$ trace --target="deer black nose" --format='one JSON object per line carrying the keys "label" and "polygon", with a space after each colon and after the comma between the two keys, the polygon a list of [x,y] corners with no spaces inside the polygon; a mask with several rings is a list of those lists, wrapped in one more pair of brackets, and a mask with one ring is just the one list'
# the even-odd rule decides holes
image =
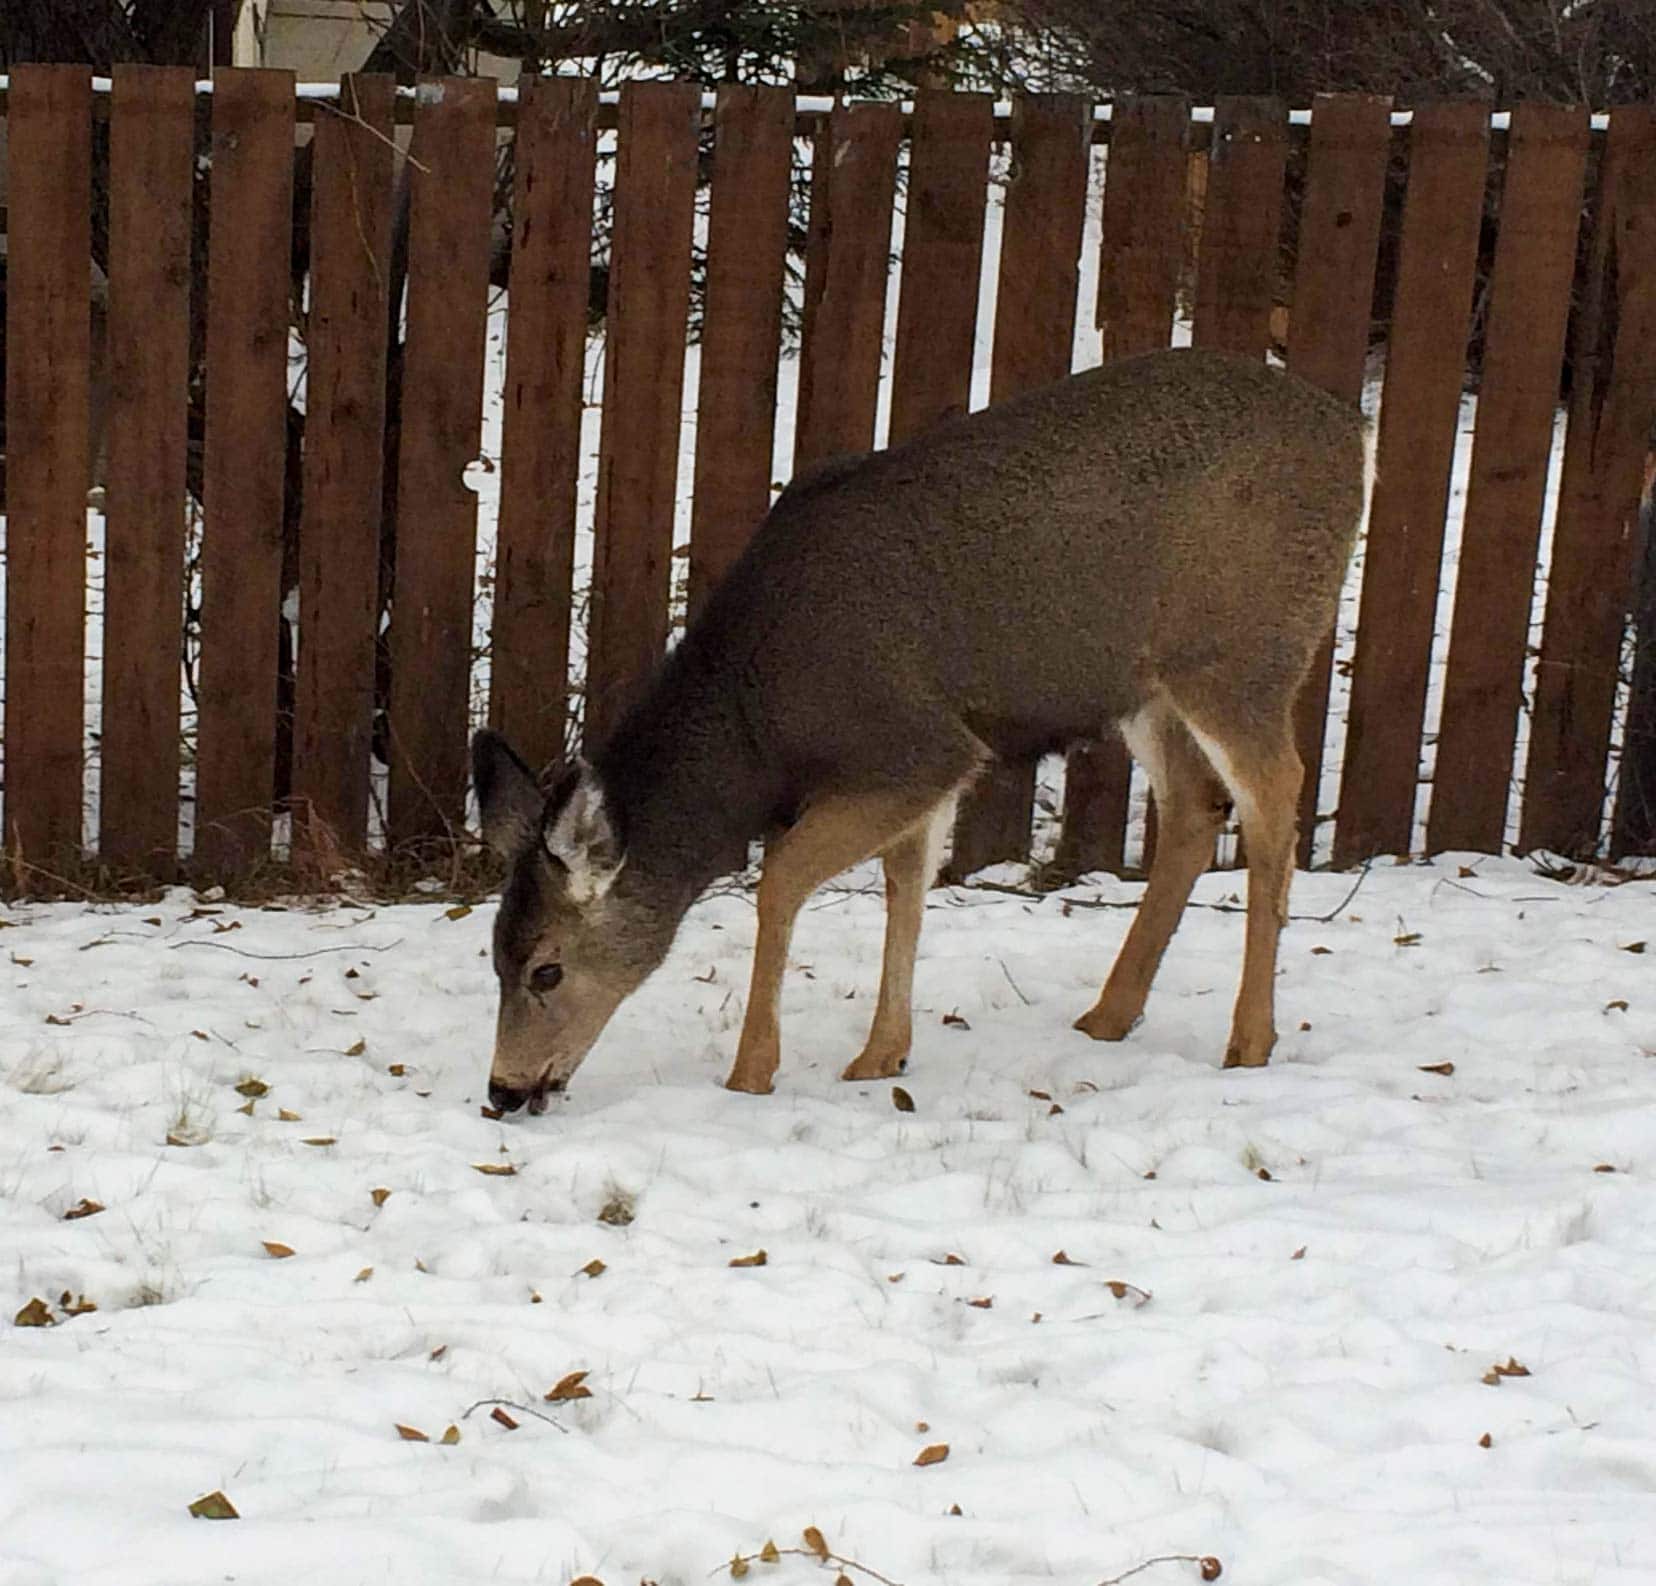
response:
{"label": "deer black nose", "polygon": [[491,1080],[488,1093],[491,1106],[504,1113],[511,1113],[520,1110],[530,1098],[532,1092],[498,1084]]}

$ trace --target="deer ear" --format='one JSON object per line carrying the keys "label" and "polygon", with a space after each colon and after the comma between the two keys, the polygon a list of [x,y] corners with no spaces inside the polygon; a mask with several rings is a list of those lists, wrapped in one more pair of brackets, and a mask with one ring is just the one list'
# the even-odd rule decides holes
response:
{"label": "deer ear", "polygon": [[490,847],[502,858],[511,862],[533,845],[539,837],[547,806],[535,777],[498,732],[484,728],[473,737],[471,751],[472,778],[479,806],[483,834]]}
{"label": "deer ear", "polygon": [[625,859],[622,842],[601,783],[585,760],[579,761],[547,802],[543,833],[546,849],[569,873],[570,894],[579,904],[595,901],[606,893],[620,871]]}

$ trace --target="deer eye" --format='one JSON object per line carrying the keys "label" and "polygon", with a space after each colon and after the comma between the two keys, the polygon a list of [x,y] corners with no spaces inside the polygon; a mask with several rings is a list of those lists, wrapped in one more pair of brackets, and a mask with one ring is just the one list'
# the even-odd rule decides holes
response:
{"label": "deer eye", "polygon": [[548,963],[537,966],[531,973],[529,980],[529,989],[537,995],[547,993],[555,989],[564,977],[561,965],[556,963]]}

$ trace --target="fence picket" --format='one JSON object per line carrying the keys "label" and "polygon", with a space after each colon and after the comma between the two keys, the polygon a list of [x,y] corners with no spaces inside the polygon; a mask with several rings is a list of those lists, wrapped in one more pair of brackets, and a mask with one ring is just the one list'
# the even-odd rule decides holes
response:
{"label": "fence picket", "polygon": [[294,838],[318,862],[361,854],[366,842],[375,663],[383,474],[389,266],[392,229],[392,78],[362,75],[342,80],[340,112],[319,115],[314,132],[311,279],[307,335],[306,430],[299,556],[300,621],[296,679],[293,776]]}
{"label": "fence picket", "polygon": [[225,68],[214,72],[209,280],[206,343],[206,413],[195,869],[204,876],[232,878],[267,857],[274,786],[280,580],[285,489],[289,261],[294,133],[294,77],[288,72]]}
{"label": "fence picket", "polygon": [[689,83],[635,82],[621,90],[618,164],[616,171],[585,723],[586,744],[602,743],[665,653],[669,627],[669,595],[699,125],[699,91]]}
{"label": "fence picket", "polygon": [[1469,486],[1462,527],[1457,583],[1428,827],[1428,849],[1502,850],[1518,716],[1521,705],[1537,553],[1579,230],[1589,132],[1585,110],[1532,104],[1514,110],[1499,217]]}
{"label": "fence picket", "polygon": [[539,770],[561,755],[565,749],[573,573],[596,150],[596,84],[586,80],[524,73],[515,135],[512,253],[509,289],[500,497],[491,654],[491,723],[508,736],[527,763]]}
{"label": "fence picket", "polygon": [[23,65],[11,77],[9,108],[9,245],[7,289],[7,502],[5,723],[5,843],[14,864],[49,866],[78,857],[82,838],[83,682],[90,323],[87,264],[90,253],[90,74],[84,67]]}
{"label": "fence picket", "polygon": [[691,525],[688,608],[693,619],[743,548],[770,503],[792,156],[793,98],[786,88],[726,85],[717,96],[698,410],[695,483]]}
{"label": "fence picket", "polygon": [[[1314,108],[1296,253],[1297,262],[1288,339],[1288,367],[1297,374],[1353,403],[1360,400],[1369,335],[1386,175],[1391,141],[1388,97],[1353,95],[1317,97]],[[1296,739],[1303,767],[1298,824],[1298,863],[1311,864],[1324,756],[1334,637],[1332,624],[1313,659],[1296,705]]]}
{"label": "fence picket", "polygon": [[1411,846],[1442,549],[1464,373],[1490,133],[1487,106],[1473,101],[1423,105],[1414,115],[1395,304],[1379,432],[1378,475],[1370,510],[1340,802],[1335,829],[1335,864],[1346,865],[1378,853],[1407,853]]}
{"label": "fence picket", "polygon": [[170,878],[176,862],[179,811],[180,667],[183,615],[195,95],[192,69],[133,65],[115,68],[111,102],[108,378],[109,386],[103,678],[98,854],[105,866]]}
{"label": "fence picket", "polygon": [[1192,342],[1197,345],[1262,357],[1270,340],[1270,319],[1276,293],[1279,255],[1279,230],[1287,147],[1287,117],[1282,103],[1269,97],[1222,96],[1215,105],[1205,203],[1201,219]]}
{"label": "fence picket", "polygon": [[479,453],[495,150],[494,85],[485,79],[448,78],[431,82],[416,111],[410,161],[409,269],[398,464],[395,589],[392,606],[390,711],[391,751],[387,836],[393,847],[450,837],[461,827],[465,807],[477,498],[462,476]]}
{"label": "fence picket", "polygon": [[[1169,345],[1184,251],[1189,125],[1188,102],[1175,96],[1133,96],[1116,102],[1105,172],[1097,320],[1103,332],[1105,361],[1134,356]],[[1122,871],[1132,766],[1124,744],[1115,736],[1072,748],[1067,756],[1063,821],[1054,867],[1059,875],[1073,876],[1096,870]]]}
{"label": "fence picket", "polygon": [[870,450],[874,442],[901,114],[896,104],[837,105],[815,139],[793,466],[798,474],[831,457]]}
{"label": "fence picket", "polygon": [[[1008,183],[991,377],[992,403],[1062,378],[1071,368],[1089,167],[1091,107],[1081,96],[1053,94],[1024,98],[1015,107],[1012,142],[1015,177]],[[1036,766],[1027,763],[992,767],[963,800],[955,830],[950,872],[961,876],[991,863],[1028,857]]]}
{"label": "fence picket", "polygon": [[1584,301],[1578,315],[1571,398],[1527,768],[1520,845],[1589,857],[1598,847],[1614,701],[1632,578],[1637,505],[1651,413],[1656,409],[1656,279],[1648,240],[1656,226],[1656,107],[1632,105],[1611,114]]}

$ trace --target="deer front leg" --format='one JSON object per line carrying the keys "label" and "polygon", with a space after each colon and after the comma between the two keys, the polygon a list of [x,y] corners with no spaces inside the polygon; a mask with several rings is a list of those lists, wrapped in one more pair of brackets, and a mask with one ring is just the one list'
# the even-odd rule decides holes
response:
{"label": "deer front leg", "polygon": [[864,1080],[894,1077],[904,1070],[912,1043],[912,996],[915,959],[927,892],[936,875],[945,839],[953,821],[957,799],[952,796],[941,802],[922,822],[883,852],[887,911],[882,970],[877,1005],[868,1040],[859,1056],[841,1074],[844,1080]]}
{"label": "deer front leg", "polygon": [[831,797],[808,807],[795,824],[768,843],[758,894],[758,925],[748,1005],[734,1065],[726,1082],[728,1089],[763,1094],[771,1092],[780,1054],[779,1000],[793,924],[801,905],[820,884],[888,846],[894,834],[913,823],[928,801],[902,793],[859,797]]}

